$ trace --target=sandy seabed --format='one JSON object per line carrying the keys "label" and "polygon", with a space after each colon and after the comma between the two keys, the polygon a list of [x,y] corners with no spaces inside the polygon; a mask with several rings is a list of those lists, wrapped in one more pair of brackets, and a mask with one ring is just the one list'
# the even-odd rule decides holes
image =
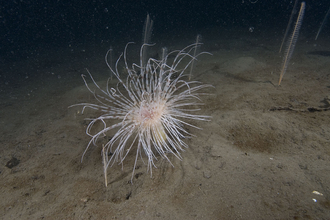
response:
{"label": "sandy seabed", "polygon": [[[301,35],[281,85],[277,86],[283,56],[278,51],[281,39],[259,38],[246,32],[223,39],[207,41],[208,35],[204,36],[204,50],[211,52],[212,56],[202,56],[196,66],[193,79],[215,86],[205,98],[201,113],[212,117],[211,121],[193,123],[204,130],[188,128],[196,137],[185,140],[189,146],[182,154],[182,161],[169,154],[173,168],[167,160],[159,158],[151,178],[144,163],[139,159],[132,185],[130,182],[135,155],[131,153],[126,159],[123,167],[115,165],[108,170],[108,188],[104,186],[101,147],[91,147],[81,163],[80,159],[90,138],[84,133],[87,125],[86,115],[79,114],[80,108],[67,108],[72,104],[92,101],[93,97],[84,85],[80,75],[87,72],[83,69],[87,66],[97,80],[104,83],[109,73],[104,62],[104,50],[92,56],[82,52],[56,51],[42,58],[22,60],[10,65],[12,74],[31,71],[38,66],[38,78],[2,82],[1,97],[0,182],[1,188],[0,219],[330,219],[330,213],[330,99],[330,59],[324,51],[330,44],[321,39],[316,43]],[[183,42],[175,50],[186,46]],[[1,64],[3,69],[10,64]],[[86,114],[91,117],[92,111]]]}

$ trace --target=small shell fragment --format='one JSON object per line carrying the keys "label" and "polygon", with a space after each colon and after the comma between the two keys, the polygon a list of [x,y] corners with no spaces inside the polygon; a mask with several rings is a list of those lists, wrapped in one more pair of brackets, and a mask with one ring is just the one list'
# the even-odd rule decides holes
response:
{"label": "small shell fragment", "polygon": [[315,202],[317,202],[317,200],[313,198],[312,200]]}
{"label": "small shell fragment", "polygon": [[80,200],[85,203],[89,201],[89,198],[87,197],[83,198],[80,199]]}
{"label": "small shell fragment", "polygon": [[323,194],[317,191],[313,191],[312,193],[318,195],[323,196]]}

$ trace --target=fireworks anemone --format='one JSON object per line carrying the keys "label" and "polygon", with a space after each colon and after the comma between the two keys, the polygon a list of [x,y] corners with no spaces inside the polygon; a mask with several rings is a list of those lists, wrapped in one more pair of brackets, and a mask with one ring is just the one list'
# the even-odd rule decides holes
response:
{"label": "fireworks anemone", "polygon": [[[97,146],[98,140],[110,133],[114,134],[108,142],[102,145],[102,150],[103,164],[105,179],[105,184],[107,187],[107,168],[112,166],[115,162],[122,164],[129,152],[136,147],[136,153],[132,176],[132,179],[139,155],[142,159],[144,154],[147,158],[148,162],[147,169],[152,174],[152,167],[156,167],[153,160],[157,160],[156,153],[165,158],[171,163],[167,155],[173,153],[177,158],[181,159],[180,151],[189,146],[182,140],[193,135],[184,128],[188,126],[200,129],[186,121],[199,120],[203,121],[208,120],[209,116],[201,115],[194,113],[199,110],[198,106],[202,105],[200,96],[206,94],[199,91],[209,86],[196,81],[186,81],[182,78],[187,77],[184,73],[193,60],[195,60],[201,53],[194,57],[191,52],[200,44],[193,44],[188,46],[181,50],[173,51],[167,54],[165,49],[163,49],[162,58],[158,60],[150,58],[147,63],[143,67],[143,50],[148,44],[141,45],[140,54],[140,64],[133,63],[130,68],[127,61],[127,53],[128,43],[113,68],[107,61],[109,50],[105,57],[106,62],[113,75],[117,78],[118,82],[116,88],[110,88],[109,83],[109,79],[105,90],[101,89],[92,76],[89,71],[87,71],[96,89],[92,90],[88,84],[84,75],[82,77],[88,90],[93,94],[98,104],[86,103],[81,103],[72,106],[83,105],[82,114],[87,107],[102,112],[100,116],[91,120],[87,127],[86,132],[91,138],[82,156],[82,160],[86,152],[92,144]],[[118,64],[123,59],[125,67],[125,71],[127,75],[126,80],[123,79],[118,70]],[[102,128],[96,132],[92,128],[101,122]]]}

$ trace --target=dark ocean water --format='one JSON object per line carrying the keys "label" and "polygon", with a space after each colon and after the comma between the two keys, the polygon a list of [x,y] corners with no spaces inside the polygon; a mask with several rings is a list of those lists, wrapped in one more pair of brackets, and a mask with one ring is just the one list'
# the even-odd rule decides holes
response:
{"label": "dark ocean water", "polygon": [[[0,15],[0,49],[1,61],[21,59],[36,53],[40,48],[73,47],[80,45],[93,44],[100,45],[103,41],[113,45],[129,41],[139,41],[141,37],[142,27],[147,14],[149,13],[154,22],[153,36],[159,38],[170,35],[174,37],[180,37],[180,34],[187,32],[193,35],[200,33],[204,28],[216,28],[223,30],[238,28],[246,28],[247,32],[251,28],[255,31],[264,32],[276,29],[284,32],[287,24],[295,1],[291,0],[233,0],[211,1],[184,1],[180,0],[174,1],[103,1],[99,0],[87,1],[74,1],[48,0],[44,1],[15,0],[11,1],[2,1]],[[318,28],[330,6],[330,2],[326,0],[315,1],[306,0],[306,11],[302,31],[313,34]],[[329,32],[330,26],[324,26],[324,34]]]}
{"label": "dark ocean water", "polygon": [[[11,1],[2,1],[0,5],[0,64],[1,68],[0,77],[1,92],[5,86],[13,89],[10,85],[25,83],[29,80],[40,79],[44,76],[50,76],[54,75],[52,68],[70,64],[70,70],[73,74],[80,68],[88,68],[87,60],[91,62],[94,58],[101,62],[107,50],[113,46],[116,58],[122,52],[126,42],[135,42],[137,46],[141,44],[143,25],[148,13],[154,24],[150,43],[156,43],[157,48],[174,45],[184,46],[194,42],[197,34],[202,34],[203,43],[207,45],[204,49],[210,51],[214,45],[207,47],[208,43],[217,41],[217,45],[223,39],[236,39],[240,41],[247,38],[256,40],[255,44],[263,44],[262,39],[280,43],[284,35],[295,1],[285,0],[255,0],[189,1],[103,1],[99,0],[87,1],[74,1],[48,0],[44,1],[15,0]],[[330,6],[330,2],[326,0],[318,1],[307,0],[305,13],[299,37],[307,41],[313,40]],[[330,32],[330,22],[325,22],[319,37],[321,41],[326,39]],[[292,28],[298,14],[301,1],[299,0],[293,17]]]}

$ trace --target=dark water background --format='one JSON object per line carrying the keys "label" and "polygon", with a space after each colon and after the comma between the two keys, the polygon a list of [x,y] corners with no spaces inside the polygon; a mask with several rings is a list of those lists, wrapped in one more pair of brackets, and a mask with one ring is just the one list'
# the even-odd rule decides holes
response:
{"label": "dark water background", "polygon": [[[109,48],[110,45],[121,45],[131,41],[140,41],[142,37],[142,29],[147,13],[154,20],[153,39],[161,39],[166,36],[171,36],[172,40],[179,39],[188,33],[193,38],[207,28],[212,29],[218,29],[224,32],[235,29],[252,30],[259,33],[271,32],[277,34],[277,38],[282,38],[293,8],[294,0],[244,0],[200,1],[193,0],[187,1],[180,0],[172,1],[109,1],[93,0],[89,1],[71,0],[39,0],[35,1],[29,0],[11,0],[9,1],[1,1],[0,8],[0,64],[6,64],[39,55],[43,51],[48,50],[52,51],[65,48],[72,50],[88,46],[103,47]],[[326,0],[319,1],[307,0],[305,14],[301,32],[313,38],[330,6],[330,1]],[[12,73],[2,70],[0,79],[16,77]],[[330,22],[323,27],[322,35],[328,35],[330,31]],[[299,0],[298,11],[301,4]]]}

